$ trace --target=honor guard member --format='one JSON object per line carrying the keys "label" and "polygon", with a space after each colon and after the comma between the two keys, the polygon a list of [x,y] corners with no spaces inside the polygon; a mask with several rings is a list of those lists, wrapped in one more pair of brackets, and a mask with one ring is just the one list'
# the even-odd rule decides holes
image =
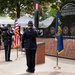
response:
{"label": "honor guard member", "polygon": [[33,28],[33,22],[31,21],[28,22],[28,27],[24,32],[22,38],[22,44],[24,44],[24,47],[26,51],[26,54],[27,66],[28,67],[26,71],[32,73],[34,73],[35,69],[35,57],[37,45],[36,42],[37,33],[36,29]]}
{"label": "honor guard member", "polygon": [[2,31],[0,29],[0,50],[1,48],[1,39]]}
{"label": "honor guard member", "polygon": [[1,50],[2,40],[2,32],[4,31],[8,29],[6,28],[2,28],[0,23],[0,48]]}
{"label": "honor guard member", "polygon": [[0,23],[0,48],[1,50],[2,40],[2,35],[3,31],[6,31],[8,29],[3,25],[5,24],[1,24],[4,26],[2,28]]}
{"label": "honor guard member", "polygon": [[12,39],[12,35],[14,35],[14,33],[12,29],[10,24],[7,25],[7,30],[3,32],[3,39],[5,52],[5,61],[13,61],[11,60],[10,59],[10,55],[11,49]]}
{"label": "honor guard member", "polygon": [[[2,34],[2,30],[0,28],[0,50],[1,48],[1,42]],[[1,28],[1,24],[0,26]]]}

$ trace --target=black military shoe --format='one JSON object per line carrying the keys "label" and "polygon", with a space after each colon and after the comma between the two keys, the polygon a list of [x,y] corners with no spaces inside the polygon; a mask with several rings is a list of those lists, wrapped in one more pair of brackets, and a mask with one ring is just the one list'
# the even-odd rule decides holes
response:
{"label": "black military shoe", "polygon": [[11,60],[7,60],[11,62],[13,61]]}
{"label": "black military shoe", "polygon": [[26,72],[33,73],[35,72],[27,69]]}
{"label": "black military shoe", "polygon": [[12,62],[12,60],[5,60],[8,62]]}

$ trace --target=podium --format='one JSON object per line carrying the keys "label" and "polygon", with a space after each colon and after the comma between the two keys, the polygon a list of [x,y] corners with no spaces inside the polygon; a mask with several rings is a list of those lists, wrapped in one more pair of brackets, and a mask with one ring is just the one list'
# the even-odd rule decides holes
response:
{"label": "podium", "polygon": [[35,60],[36,64],[41,64],[45,63],[45,43],[43,42],[37,42],[37,48],[36,55],[36,59]]}

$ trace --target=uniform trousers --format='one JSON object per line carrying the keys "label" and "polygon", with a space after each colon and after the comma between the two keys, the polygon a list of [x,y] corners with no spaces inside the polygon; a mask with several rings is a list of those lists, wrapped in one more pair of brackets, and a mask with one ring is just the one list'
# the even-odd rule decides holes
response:
{"label": "uniform trousers", "polygon": [[1,48],[1,39],[0,41],[0,50]]}
{"label": "uniform trousers", "polygon": [[5,60],[8,61],[10,60],[10,56],[11,48],[11,44],[9,45],[4,45],[5,51]]}
{"label": "uniform trousers", "polygon": [[36,49],[31,50],[33,49],[26,49],[26,53],[27,65],[29,71],[35,71],[35,61]]}

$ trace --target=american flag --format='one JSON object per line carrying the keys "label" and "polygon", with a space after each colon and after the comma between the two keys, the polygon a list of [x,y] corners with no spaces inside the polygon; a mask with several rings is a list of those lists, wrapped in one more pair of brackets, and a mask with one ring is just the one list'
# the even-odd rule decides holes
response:
{"label": "american flag", "polygon": [[16,48],[20,46],[20,40],[19,29],[19,25],[17,20],[16,18],[14,25],[14,48]]}

